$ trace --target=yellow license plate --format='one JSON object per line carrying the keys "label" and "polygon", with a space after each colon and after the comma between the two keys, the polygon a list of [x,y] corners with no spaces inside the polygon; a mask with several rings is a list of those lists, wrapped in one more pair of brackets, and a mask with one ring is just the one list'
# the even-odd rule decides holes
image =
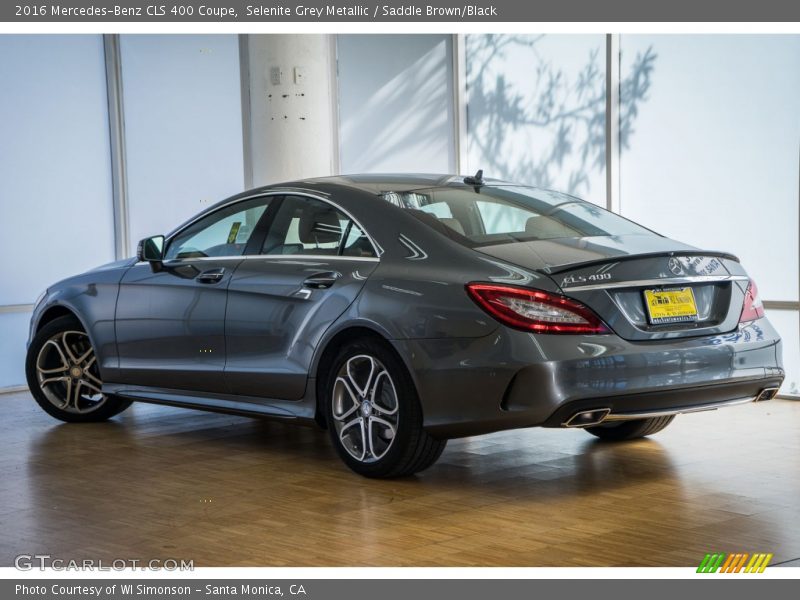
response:
{"label": "yellow license plate", "polygon": [[651,324],[665,324],[687,322],[693,322],[697,320],[698,316],[695,299],[691,288],[678,288],[680,289],[650,290],[644,290],[644,296],[649,318]]}

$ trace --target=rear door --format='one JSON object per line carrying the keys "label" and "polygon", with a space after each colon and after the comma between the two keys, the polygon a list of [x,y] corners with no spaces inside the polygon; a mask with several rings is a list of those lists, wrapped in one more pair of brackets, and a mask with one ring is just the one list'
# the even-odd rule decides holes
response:
{"label": "rear door", "polygon": [[259,254],[247,256],[237,268],[229,284],[226,317],[227,361],[224,375],[229,388],[234,394],[277,399],[296,400],[303,397],[314,351],[324,332],[354,301],[379,259],[367,234],[355,220],[339,208],[324,200],[300,195],[289,195],[284,197],[272,216]]}

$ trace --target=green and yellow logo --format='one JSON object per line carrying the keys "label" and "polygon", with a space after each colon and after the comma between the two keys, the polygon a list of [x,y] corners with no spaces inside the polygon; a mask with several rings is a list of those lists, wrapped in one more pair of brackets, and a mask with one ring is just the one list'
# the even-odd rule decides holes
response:
{"label": "green and yellow logo", "polygon": [[766,568],[773,557],[773,553],[756,553],[752,554],[744,553],[733,553],[729,554],[721,553],[707,553],[697,569],[696,573],[763,573]]}

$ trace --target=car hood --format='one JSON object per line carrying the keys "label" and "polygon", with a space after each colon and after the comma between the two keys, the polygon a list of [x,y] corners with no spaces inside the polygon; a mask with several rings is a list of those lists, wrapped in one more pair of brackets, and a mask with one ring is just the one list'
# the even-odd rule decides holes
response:
{"label": "car hood", "polygon": [[630,235],[566,238],[506,243],[476,248],[479,252],[519,266],[548,273],[557,271],[567,267],[609,259],[639,255],[649,255],[676,252],[680,253],[698,251],[695,247],[660,236],[645,234],[634,234]]}

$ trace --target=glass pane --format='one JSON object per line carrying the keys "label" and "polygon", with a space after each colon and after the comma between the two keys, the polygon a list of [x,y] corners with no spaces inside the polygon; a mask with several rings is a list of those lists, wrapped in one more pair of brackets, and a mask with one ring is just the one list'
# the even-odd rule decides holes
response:
{"label": "glass pane", "polygon": [[574,194],[605,207],[605,36],[600,34],[586,35],[466,35],[468,173],[483,169],[487,177],[551,188]]}
{"label": "glass pane", "polygon": [[[622,88],[621,213],[663,234],[705,249],[729,251],[736,255],[757,282],[763,300],[798,301],[798,181],[798,142],[800,138],[800,35],[622,35],[621,73],[624,80],[639,82]],[[631,109],[636,108],[636,124],[626,123]],[[642,97],[635,103],[632,94]]]}
{"label": "glass pane", "polygon": [[766,315],[781,336],[783,343],[783,359],[786,372],[786,378],[781,389],[782,394],[800,395],[800,316],[797,311],[767,310]]}
{"label": "glass pane", "polygon": [[485,229],[485,233],[490,234],[494,234],[515,231],[525,231],[526,226],[528,219],[535,215],[529,211],[516,207],[496,202],[478,201],[474,204],[476,205]]}
{"label": "glass pane", "polygon": [[2,258],[4,283],[0,285],[0,305],[32,303],[46,287],[66,277],[114,260],[114,235],[105,66],[102,35],[0,35],[0,220],[0,254]]}
{"label": "glass pane", "polygon": [[453,104],[452,45],[450,35],[358,35],[337,35],[341,173],[377,172],[408,172],[449,173],[455,170]]}
{"label": "glass pane", "polygon": [[238,40],[236,35],[122,35],[120,39],[122,67],[124,79],[124,97],[131,253],[140,239],[154,235],[168,233],[205,208],[244,189],[241,101]]}
{"label": "glass pane", "polygon": [[484,186],[478,194],[470,188],[461,189],[444,187],[408,192],[393,192],[383,195],[384,199],[398,206],[408,209],[423,222],[433,227],[445,224],[475,245],[572,237],[636,235],[653,235],[651,232],[617,215],[588,202],[581,201],[567,195],[520,186]]}
{"label": "glass pane", "polygon": [[198,258],[203,257],[238,256],[243,254],[247,244],[257,224],[267,207],[269,199],[259,199],[232,207],[220,210],[192,225],[175,237],[170,243],[166,253],[166,259]]}
{"label": "glass pane", "polygon": [[344,234],[349,223],[349,219],[329,204],[314,199],[289,196],[285,198],[276,215],[262,249],[262,254],[315,254],[338,255]]}
{"label": "glass pane", "polygon": [[342,253],[344,256],[371,257],[375,256],[374,250],[369,239],[354,222],[350,228]]}

